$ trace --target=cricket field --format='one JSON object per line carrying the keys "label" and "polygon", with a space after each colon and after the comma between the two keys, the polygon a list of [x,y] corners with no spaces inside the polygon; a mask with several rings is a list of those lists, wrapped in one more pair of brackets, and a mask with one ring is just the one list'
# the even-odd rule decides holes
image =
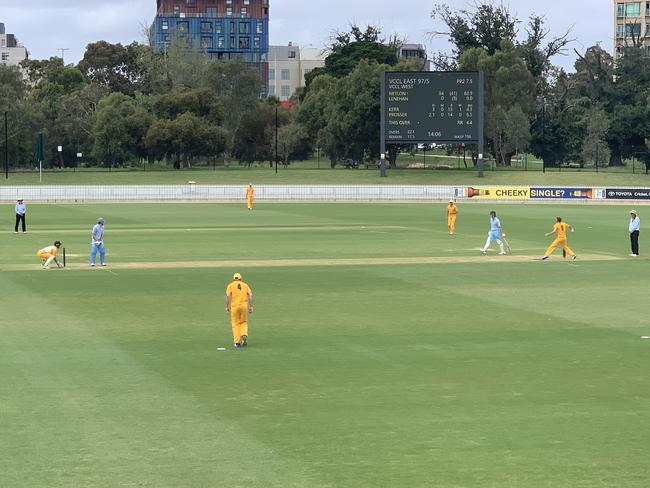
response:
{"label": "cricket field", "polygon": [[[242,204],[168,204],[40,205],[28,203],[28,234],[14,234],[11,208],[7,207],[0,242],[0,487],[168,487],[323,488],[327,487],[548,488],[648,487],[650,436],[650,339],[650,303],[648,299],[650,243],[641,232],[641,257],[629,258],[628,206],[460,204],[456,237],[448,236],[443,204],[258,204],[251,213]],[[240,272],[256,294],[248,349],[233,349],[228,316],[224,310],[224,291],[234,272]],[[544,253],[556,214],[576,227],[568,242],[579,258],[568,262],[558,250],[548,261],[535,260]],[[481,255],[491,210],[497,210],[513,250],[512,256]],[[91,227],[99,215],[106,219],[107,268],[88,268]],[[67,268],[42,270],[36,251],[58,239],[66,249]],[[650,207],[640,207],[640,218],[650,218]]]}

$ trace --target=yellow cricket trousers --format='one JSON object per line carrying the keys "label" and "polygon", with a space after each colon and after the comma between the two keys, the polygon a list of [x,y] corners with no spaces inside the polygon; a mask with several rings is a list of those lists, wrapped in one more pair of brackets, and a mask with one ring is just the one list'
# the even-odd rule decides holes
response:
{"label": "yellow cricket trousers", "polygon": [[562,238],[556,238],[546,251],[545,256],[549,256],[557,247],[561,245],[564,251],[570,256],[575,256],[574,252],[568,247],[566,238],[560,239]]}
{"label": "yellow cricket trousers", "polygon": [[449,215],[448,218],[448,225],[449,233],[453,235],[455,231],[455,229],[456,215]]}
{"label": "yellow cricket trousers", "polygon": [[233,334],[233,338],[235,343],[239,343],[241,341],[241,337],[244,335],[248,336],[248,307],[246,305],[232,308],[231,309],[231,325]]}

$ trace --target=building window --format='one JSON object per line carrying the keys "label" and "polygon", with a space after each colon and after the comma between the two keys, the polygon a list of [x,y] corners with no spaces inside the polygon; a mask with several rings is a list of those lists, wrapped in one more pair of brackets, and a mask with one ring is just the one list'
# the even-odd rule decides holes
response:
{"label": "building window", "polygon": [[226,7],[226,16],[232,16],[232,7]]}
{"label": "building window", "polygon": [[224,49],[225,47],[225,37],[223,36],[219,36],[218,38],[217,47],[221,49]]}
{"label": "building window", "polygon": [[261,46],[261,41],[259,37],[254,37],[253,47],[256,49],[259,49]]}
{"label": "building window", "polygon": [[222,23],[220,22],[215,22],[215,31],[217,34],[221,34],[222,32]]}
{"label": "building window", "polygon": [[211,37],[203,36],[200,41],[200,45],[202,49],[211,49],[213,46],[213,38]]}
{"label": "building window", "polygon": [[625,25],[623,24],[617,24],[616,35],[621,38],[625,36]]}
{"label": "building window", "polygon": [[196,0],[186,0],[186,2],[185,2],[187,6],[196,6]]}
{"label": "building window", "polygon": [[275,69],[269,69],[269,80],[275,80]]}
{"label": "building window", "polygon": [[236,33],[236,23],[235,21],[231,21],[230,24],[230,33],[232,34]]}
{"label": "building window", "polygon": [[179,16],[180,14],[180,6],[178,5],[174,5],[173,10],[173,12],[175,16]]}
{"label": "building window", "polygon": [[275,96],[275,85],[269,85],[269,96]]}
{"label": "building window", "polygon": [[230,47],[231,49],[235,49],[236,47],[236,37],[234,36],[230,36]]}
{"label": "building window", "polygon": [[2,52],[1,55],[1,60],[4,62],[9,60],[9,53],[7,52]]}
{"label": "building window", "polygon": [[212,32],[212,23],[203,21],[200,26],[202,34],[203,33],[208,33]]}
{"label": "building window", "polygon": [[245,5],[250,5],[250,0],[244,0],[243,3]]}
{"label": "building window", "polygon": [[629,3],[625,4],[626,9],[625,13],[626,17],[637,17],[641,15],[641,6],[640,2],[636,2],[632,3]]}
{"label": "building window", "polygon": [[161,24],[161,29],[164,30],[168,30],[169,26],[168,22],[167,20],[163,20]]}
{"label": "building window", "polygon": [[291,87],[288,85],[282,85],[281,88],[281,97],[283,97],[287,98],[291,96]]}
{"label": "building window", "polygon": [[241,17],[243,18],[247,18],[248,16],[248,11],[247,7],[243,6],[242,8],[241,6]]}
{"label": "building window", "polygon": [[240,37],[239,40],[239,48],[242,49],[250,49],[250,37]]}
{"label": "building window", "polygon": [[239,25],[239,32],[242,34],[246,34],[250,33],[250,23],[248,22],[240,22]]}
{"label": "building window", "polygon": [[309,68],[305,68],[303,74],[304,72],[304,76],[306,76],[313,71]]}
{"label": "building window", "polygon": [[183,33],[187,33],[189,30],[189,22],[185,21],[181,21],[177,23],[177,26],[178,32]]}
{"label": "building window", "polygon": [[215,18],[218,16],[216,7],[206,7],[205,12],[207,17]]}
{"label": "building window", "polygon": [[281,80],[287,81],[290,80],[290,70],[288,69],[282,69],[281,72]]}
{"label": "building window", "polygon": [[256,29],[256,33],[259,34],[263,34],[264,30],[263,24],[260,22],[261,23],[257,23]]}
{"label": "building window", "polygon": [[625,36],[628,37],[632,37],[636,38],[640,37],[641,31],[641,24],[637,23],[629,23],[625,24]]}
{"label": "building window", "polygon": [[288,52],[288,58],[291,59],[295,59],[296,57],[296,51],[294,50],[292,50]]}

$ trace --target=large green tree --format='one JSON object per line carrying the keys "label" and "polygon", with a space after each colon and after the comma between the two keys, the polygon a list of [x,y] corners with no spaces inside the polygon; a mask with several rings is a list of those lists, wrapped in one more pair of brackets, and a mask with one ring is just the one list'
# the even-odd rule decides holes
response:
{"label": "large green tree", "polygon": [[535,108],[535,80],[518,53],[516,47],[509,41],[503,40],[500,49],[491,54],[483,48],[472,48],[465,51],[461,56],[459,63],[461,70],[482,71],[485,75],[485,129],[489,146],[498,165],[509,166],[517,149],[524,150],[530,137],[528,125]]}

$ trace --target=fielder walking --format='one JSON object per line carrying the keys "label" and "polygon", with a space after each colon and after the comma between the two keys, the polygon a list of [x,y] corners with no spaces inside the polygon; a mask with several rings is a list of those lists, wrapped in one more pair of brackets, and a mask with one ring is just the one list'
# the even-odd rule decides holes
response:
{"label": "fielder walking", "polygon": [[499,255],[505,255],[504,245],[501,238],[502,234],[502,230],[500,221],[497,216],[495,211],[490,211],[490,229],[486,243],[484,247],[479,250],[484,254],[487,254],[487,251],[493,241],[496,241],[499,246],[500,250]]}
{"label": "fielder walking", "polygon": [[97,253],[99,252],[100,256],[100,266],[106,266],[105,261],[104,231],[104,219],[100,217],[97,220],[97,224],[93,226],[91,236],[92,241],[91,241],[90,264],[91,268],[95,266]]}
{"label": "fielder walking", "polygon": [[562,246],[563,251],[574,260],[578,257],[574,253],[568,246],[567,241],[567,228],[574,232],[574,227],[570,224],[563,222],[561,217],[556,217],[556,221],[551,232],[545,234],[547,237],[556,234],[556,238],[546,251],[544,257],[543,255],[542,260],[546,260],[558,246]]}
{"label": "fielder walking", "polygon": [[455,225],[458,212],[458,208],[453,199],[450,199],[447,208],[446,206],[447,220],[449,235],[453,236],[455,232]]}
{"label": "fielder walking", "polygon": [[226,287],[226,296],[225,307],[226,313],[230,313],[232,333],[233,333],[234,345],[236,348],[248,346],[248,315],[253,312],[253,295],[252,290],[247,283],[244,282],[240,273],[233,274],[233,281]]}
{"label": "fielder walking", "polygon": [[15,208],[16,219],[15,220],[15,233],[18,233],[19,228],[19,224],[22,223],[22,232],[26,234],[26,206],[23,202],[23,199],[18,199]]}
{"label": "fielder walking", "polygon": [[50,246],[45,247],[37,251],[37,255],[43,260],[41,265],[43,269],[49,269],[50,265],[53,261],[56,263],[57,267],[61,268],[62,266],[56,258],[56,256],[62,244],[61,242],[57,240]]}
{"label": "fielder walking", "polygon": [[247,206],[248,210],[252,210],[253,208],[254,196],[255,191],[253,186],[250,182],[247,188],[246,193]]}
{"label": "fielder walking", "polygon": [[631,245],[631,257],[639,257],[639,244],[638,242],[640,230],[640,218],[639,218],[636,210],[630,210],[630,216],[629,229]]}

